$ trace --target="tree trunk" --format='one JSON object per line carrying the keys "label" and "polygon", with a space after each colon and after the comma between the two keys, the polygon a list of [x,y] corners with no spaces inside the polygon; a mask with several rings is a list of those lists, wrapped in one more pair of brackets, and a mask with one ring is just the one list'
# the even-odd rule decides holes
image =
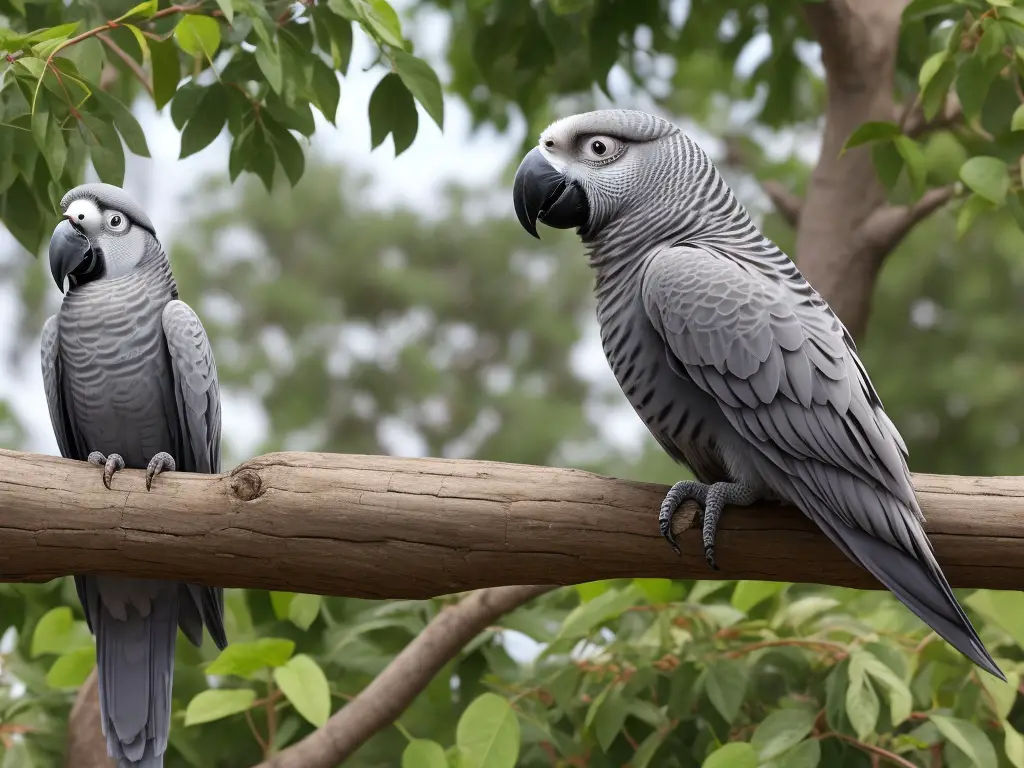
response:
{"label": "tree trunk", "polygon": [[833,0],[805,5],[806,18],[821,46],[826,76],[827,101],[821,155],[812,174],[799,219],[795,258],[804,276],[830,304],[856,338],[860,336],[867,323],[873,289],[885,253],[866,231],[867,220],[886,202],[886,192],[877,175],[869,146],[858,147],[840,156],[843,145],[858,126],[867,121],[891,121],[894,115],[893,83],[901,14],[907,0]]}

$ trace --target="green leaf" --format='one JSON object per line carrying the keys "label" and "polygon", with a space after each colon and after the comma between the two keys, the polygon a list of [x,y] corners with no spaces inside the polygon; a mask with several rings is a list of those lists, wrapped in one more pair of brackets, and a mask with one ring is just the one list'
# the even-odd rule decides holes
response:
{"label": "green leaf", "polygon": [[420,102],[439,128],[443,128],[444,108],[443,96],[440,82],[436,73],[424,60],[402,51],[394,51],[394,58],[395,68],[402,81],[415,98]]}
{"label": "green leaf", "polygon": [[[302,630],[308,630],[319,614],[322,599],[320,595],[310,594],[297,594],[290,604],[289,611],[289,620]],[[292,181],[293,185],[298,182],[297,178]],[[301,148],[297,148],[301,156]],[[286,173],[289,168],[285,167]],[[297,147],[297,142],[293,139]],[[299,174],[301,178],[301,169]]]}
{"label": "green leaf", "polygon": [[291,658],[296,644],[289,639],[269,638],[263,638],[250,642],[231,642],[206,669],[206,675],[233,675],[245,678],[251,678],[264,669],[280,667]]}
{"label": "green leaf", "polygon": [[326,119],[334,126],[340,98],[340,85],[336,73],[318,58],[314,58],[312,70],[312,86],[316,99],[316,105]]}
{"label": "green leaf", "polygon": [[67,688],[76,688],[82,685],[95,665],[96,653],[94,644],[64,653],[59,657],[50,668],[46,676],[47,685],[54,689]]}
{"label": "green leaf", "polygon": [[979,679],[991,700],[993,712],[999,720],[1005,720],[1015,704],[1020,683],[1020,674],[1013,672],[1006,673],[1007,681],[1005,682],[989,674],[980,674]]}
{"label": "green leaf", "polygon": [[248,689],[211,689],[199,693],[189,702],[185,715],[185,727],[218,720],[247,711],[252,705],[256,697],[255,691]]}
{"label": "green leaf", "polygon": [[247,168],[255,173],[261,180],[268,192],[272,189],[275,165],[273,149],[268,142],[265,130],[261,126],[257,126],[250,135],[249,148],[249,156]]}
{"label": "green leaf", "polygon": [[283,621],[289,620],[290,614],[290,606],[295,597],[296,593],[290,592],[279,592],[271,591],[270,596],[271,604],[276,618]]}
{"label": "green leaf", "polygon": [[969,159],[961,166],[959,174],[964,184],[974,192],[997,205],[1003,205],[1010,185],[1010,179],[1006,164],[998,158],[985,156],[977,156]]}
{"label": "green leaf", "polygon": [[929,120],[933,119],[944,105],[950,88],[956,75],[956,64],[952,58],[945,58],[938,69],[921,92],[921,103],[924,116]]}
{"label": "green leaf", "polygon": [[720,747],[707,757],[702,764],[702,768],[758,768],[758,760],[756,751],[749,743],[733,742]]}
{"label": "green leaf", "polygon": [[187,157],[203,149],[213,142],[221,132],[227,120],[229,103],[223,86],[215,84],[206,89],[194,113],[182,132],[179,160]]}
{"label": "green leaf", "polygon": [[172,100],[170,114],[175,127],[180,131],[184,128],[188,120],[193,116],[200,101],[208,90],[190,81],[176,91]]}
{"label": "green leaf", "polygon": [[999,74],[1005,63],[1004,57],[987,61],[975,56],[966,59],[961,65],[956,76],[956,89],[963,113],[969,122],[980,116],[987,96],[993,81]]}
{"label": "green leaf", "polygon": [[62,606],[52,609],[42,616],[35,628],[32,637],[30,654],[33,659],[45,654],[60,654],[70,649],[92,644],[84,622],[75,622],[70,607]]}
{"label": "green leaf", "polygon": [[[181,75],[181,62],[179,56],[178,49],[171,40],[158,41],[154,40],[149,43],[151,55],[151,63],[153,79],[154,101],[156,109],[160,110],[174,97]],[[198,92],[198,86],[191,84]]]}
{"label": "green leaf", "polygon": [[956,236],[959,241],[970,228],[979,215],[995,208],[994,204],[988,200],[976,194],[971,194],[961,207],[957,217],[956,232]]}
{"label": "green leaf", "polygon": [[143,55],[143,64],[148,63],[151,59],[151,52],[146,38],[141,29],[135,25],[129,24],[122,25],[129,30],[133,35]]}
{"label": "green leaf", "polygon": [[182,50],[194,57],[205,56],[208,60],[212,59],[221,43],[221,33],[219,25],[212,17],[190,14],[183,17],[174,30],[174,36]]}
{"label": "green leaf", "polygon": [[620,686],[613,684],[605,688],[605,694],[599,704],[593,723],[598,742],[603,752],[607,753],[624,725],[628,712],[628,707]]}
{"label": "green leaf", "polygon": [[401,768],[448,768],[449,764],[445,755],[444,749],[436,742],[424,739],[412,739],[403,751]]}
{"label": "green leaf", "polygon": [[228,25],[233,25],[234,11],[232,0],[217,0],[217,4],[223,14]]}
{"label": "green leaf", "polygon": [[635,578],[631,583],[639,589],[648,603],[652,605],[657,605],[680,601],[685,597],[685,590],[681,584],[670,579],[656,578]]}
{"label": "green leaf", "polygon": [[59,121],[51,114],[46,97],[39,99],[36,110],[31,119],[32,134],[37,146],[42,154],[49,170],[50,176],[55,179],[60,177],[66,161],[67,149]]}
{"label": "green leaf", "polygon": [[787,584],[780,582],[754,581],[744,580],[738,582],[731,598],[732,606],[747,614],[752,608],[786,588]]}
{"label": "green leaf", "polygon": [[392,134],[396,156],[400,154],[412,144],[418,128],[418,118],[413,98],[399,76],[394,73],[388,73],[380,81],[371,95],[369,103],[369,116],[371,132],[371,148],[374,149],[382,143],[388,134]]}
{"label": "green leaf", "polygon": [[313,15],[317,22],[317,34],[322,48],[330,51],[334,69],[346,75],[351,56],[353,41],[352,23],[319,6]]}
{"label": "green leaf", "polygon": [[140,3],[132,8],[124,14],[116,19],[117,22],[123,22],[129,19],[138,20],[143,20],[151,18],[157,12],[158,6],[158,0],[144,0],[144,2]]}
{"label": "green leaf", "polygon": [[493,693],[483,693],[471,702],[462,715],[457,725],[456,742],[460,758],[459,768],[514,768],[518,759],[520,744],[520,727],[515,713],[505,699]]}
{"label": "green leaf", "polygon": [[[72,36],[78,29],[82,22],[71,22],[52,27],[42,28],[31,33],[23,37],[13,38],[6,44],[9,45],[16,41],[20,41],[20,47],[28,44],[35,44],[41,42],[52,40],[65,40]],[[7,30],[0,30],[0,42],[5,38]],[[12,46],[7,50],[18,50]]]}
{"label": "green leaf", "polygon": [[273,672],[274,679],[278,686],[302,717],[316,727],[322,727],[329,719],[331,707],[329,685],[321,668],[312,658],[304,654],[299,654],[290,659],[284,666],[278,667]]}
{"label": "green leaf", "polygon": [[872,654],[866,651],[854,651],[850,657],[850,677],[859,676],[866,674],[879,683],[888,692],[890,705],[890,717],[893,725],[897,726],[909,718],[912,710],[912,695],[906,683],[896,675],[891,668]]}
{"label": "green leaf", "polygon": [[894,145],[904,160],[912,187],[916,196],[923,194],[927,180],[928,164],[924,153],[921,147],[915,140],[905,136],[899,136],[894,139]]}
{"label": "green leaf", "polygon": [[900,128],[896,123],[876,121],[863,123],[853,132],[844,145],[843,152],[857,146],[872,142],[886,140],[902,135]]}
{"label": "green leaf", "polygon": [[637,602],[639,596],[636,588],[631,586],[623,589],[612,589],[573,609],[564,620],[557,635],[558,639],[582,637],[588,635],[605,621],[620,614],[627,608]]}
{"label": "green leaf", "polygon": [[630,764],[630,768],[647,768],[659,748],[663,743],[667,735],[666,731],[658,729],[649,734],[645,740],[640,745],[636,751]]}
{"label": "green leaf", "polygon": [[730,725],[737,717],[746,692],[748,681],[748,672],[743,661],[724,659],[708,663],[706,670],[705,689],[712,704]]}
{"label": "green leaf", "polygon": [[125,160],[120,138],[113,125],[89,113],[83,113],[78,125],[80,133],[90,151],[90,158],[101,181],[117,186],[123,186],[125,167]]}
{"label": "green leaf", "polygon": [[1024,130],[1024,104],[1022,104],[1016,108],[1011,119],[1011,131],[1019,131]]}
{"label": "green leaf", "polygon": [[115,126],[123,138],[128,149],[138,156],[150,157],[150,153],[142,127],[127,106],[113,96],[100,89],[96,89],[93,95],[110,115],[113,119]]}
{"label": "green leaf", "polygon": [[852,661],[849,667],[848,685],[845,698],[846,704],[846,714],[858,737],[862,740],[874,731],[880,712],[880,702],[875,690],[862,666],[855,666]]}
{"label": "green leaf", "polygon": [[757,752],[761,762],[772,760],[798,744],[812,731],[816,717],[814,713],[807,710],[790,708],[777,710],[769,714],[756,729],[751,739],[751,745]]}
{"label": "green leaf", "polygon": [[961,751],[978,768],[997,768],[998,762],[994,747],[986,734],[974,724],[966,720],[934,714],[930,714],[930,719],[944,737]]}
{"label": "green leaf", "polygon": [[821,761],[821,748],[819,740],[812,738],[802,742],[773,763],[778,768],[818,768]]}
{"label": "green leaf", "polygon": [[948,60],[949,54],[944,50],[933,54],[926,59],[919,72],[918,82],[920,90],[924,92],[930,83],[938,73],[943,64]]}
{"label": "green leaf", "polygon": [[1010,591],[976,590],[965,600],[966,604],[981,614],[989,621],[1005,630],[1019,646],[1024,647],[1024,592]]}
{"label": "green leaf", "polygon": [[[395,11],[386,0],[349,0],[352,8],[358,13],[360,20],[369,31],[389,45],[399,49],[404,49],[405,43],[402,34],[400,19]],[[344,3],[337,0],[329,0],[329,7],[343,17],[347,14],[340,8]]]}
{"label": "green leaf", "polygon": [[256,48],[255,57],[257,64],[275,93],[281,93],[283,86],[283,66],[279,50],[275,44],[271,44],[260,41]]}
{"label": "green leaf", "polygon": [[1004,735],[1004,750],[1008,759],[1015,768],[1024,768],[1024,738],[1011,724],[1004,720],[1002,724]]}

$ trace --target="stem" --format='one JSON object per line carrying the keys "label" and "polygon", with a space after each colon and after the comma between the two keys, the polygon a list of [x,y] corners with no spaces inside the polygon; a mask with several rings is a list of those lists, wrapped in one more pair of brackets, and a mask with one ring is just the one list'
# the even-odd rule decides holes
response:
{"label": "stem", "polygon": [[822,735],[818,739],[832,738],[836,738],[852,745],[873,756],[881,758],[903,768],[920,768],[913,763],[890,751],[883,748],[867,744],[847,735],[833,731]]}
{"label": "stem", "polygon": [[275,703],[280,694],[276,689],[272,677],[268,682],[268,694],[265,700],[265,708],[268,732],[264,754],[264,759],[269,758],[273,753],[277,729],[277,717]]}
{"label": "stem", "polygon": [[845,655],[849,653],[848,647],[840,643],[830,641],[803,639],[784,639],[786,640],[766,641],[751,644],[740,648],[724,655],[732,659],[765,648],[791,646],[800,647],[820,648]]}
{"label": "stem", "polygon": [[151,97],[154,95],[153,91],[153,87],[145,73],[139,64],[125,51],[119,46],[105,33],[97,34],[98,39],[112,51],[132,72],[145,88]]}
{"label": "stem", "polygon": [[251,714],[251,710],[246,710],[245,715],[248,725],[252,734],[262,750],[265,757],[269,754],[269,747],[267,742],[262,737],[257,728],[254,720]]}

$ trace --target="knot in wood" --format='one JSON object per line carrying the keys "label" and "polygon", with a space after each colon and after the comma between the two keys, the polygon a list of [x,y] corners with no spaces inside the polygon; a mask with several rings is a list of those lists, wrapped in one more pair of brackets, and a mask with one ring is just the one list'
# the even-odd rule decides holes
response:
{"label": "knot in wood", "polygon": [[233,475],[231,485],[234,495],[242,501],[251,501],[262,495],[264,491],[261,479],[258,473],[252,470],[244,469]]}

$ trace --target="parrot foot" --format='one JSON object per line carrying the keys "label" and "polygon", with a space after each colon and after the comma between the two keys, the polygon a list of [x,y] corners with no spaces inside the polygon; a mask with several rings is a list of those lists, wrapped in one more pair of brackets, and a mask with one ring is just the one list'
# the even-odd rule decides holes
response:
{"label": "parrot foot", "polygon": [[672,519],[677,509],[684,501],[691,500],[695,501],[703,507],[702,523],[702,533],[704,553],[711,570],[719,570],[714,558],[715,542],[718,524],[725,504],[748,506],[759,500],[760,494],[754,489],[738,483],[721,482],[712,484],[705,484],[694,481],[681,481],[672,486],[662,503],[659,515],[659,525],[661,533],[668,541],[676,553],[681,553],[672,533]]}
{"label": "parrot foot", "polygon": [[152,483],[155,477],[165,471],[176,472],[176,465],[175,461],[171,455],[165,452],[160,452],[153,456],[149,463],[147,468],[146,483],[147,491],[151,490]]}
{"label": "parrot foot", "polygon": [[93,451],[88,456],[87,461],[96,466],[103,467],[104,471],[102,476],[104,485],[108,490],[111,490],[111,482],[114,474],[119,471],[125,468],[125,463],[123,459],[119,454],[113,453],[108,456],[104,456],[100,451]]}

